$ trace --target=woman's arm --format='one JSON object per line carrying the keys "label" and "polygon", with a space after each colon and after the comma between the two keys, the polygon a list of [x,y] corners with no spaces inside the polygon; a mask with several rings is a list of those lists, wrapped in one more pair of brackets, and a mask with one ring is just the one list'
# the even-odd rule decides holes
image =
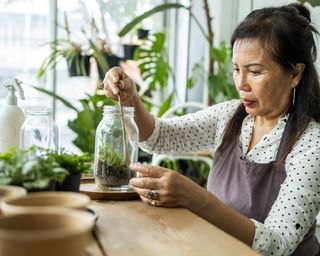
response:
{"label": "woman's arm", "polygon": [[156,123],[153,116],[147,111],[138,94],[133,80],[119,67],[114,67],[108,71],[104,80],[104,89],[107,97],[114,100],[118,100],[119,94],[123,105],[135,107],[135,120],[139,130],[140,138],[140,142],[146,142],[140,145],[147,151],[157,153],[179,153],[211,149],[217,145],[219,141],[215,138],[220,138],[226,123],[239,104],[239,101],[235,100],[215,105],[205,110],[192,114],[181,117],[160,120]]}
{"label": "woman's arm", "polygon": [[239,100],[233,100],[212,106],[200,111],[182,116],[155,120],[155,127],[152,135],[147,140],[140,144],[141,148],[151,153],[170,154],[192,152],[210,149],[215,149],[219,144],[226,123],[239,105]]}

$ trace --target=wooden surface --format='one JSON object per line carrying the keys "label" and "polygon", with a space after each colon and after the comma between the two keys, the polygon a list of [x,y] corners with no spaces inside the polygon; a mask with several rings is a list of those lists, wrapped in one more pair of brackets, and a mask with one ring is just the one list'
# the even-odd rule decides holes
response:
{"label": "wooden surface", "polygon": [[[97,240],[91,244],[85,255],[111,256],[144,255],[189,256],[215,255],[222,256],[232,255],[243,256],[259,255],[247,246],[224,232],[188,211],[189,210],[174,208],[165,208],[150,206],[138,200],[136,201],[95,201],[89,206],[97,212],[99,216],[95,232]],[[102,248],[98,246],[99,242]]]}
{"label": "wooden surface", "polygon": [[91,199],[96,200],[131,200],[138,199],[139,195],[134,191],[114,191],[99,189],[96,185],[95,183],[85,183],[80,185],[80,192],[89,196]]}

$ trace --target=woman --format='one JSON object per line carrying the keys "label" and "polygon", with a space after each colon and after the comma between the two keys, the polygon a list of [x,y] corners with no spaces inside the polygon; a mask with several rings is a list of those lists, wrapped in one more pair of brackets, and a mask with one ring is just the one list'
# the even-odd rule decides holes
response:
{"label": "woman", "polygon": [[172,119],[157,119],[147,112],[137,94],[133,81],[119,68],[112,69],[107,73],[104,83],[106,96],[115,100],[119,93],[124,103],[135,108],[136,121],[140,132],[141,147],[151,152],[161,153],[194,151],[212,148],[216,150],[213,167],[208,178],[208,191],[199,186],[186,177],[165,168],[138,164],[132,166],[132,170],[141,173],[140,177],[131,179],[131,183],[144,202],[158,206],[171,207],[184,207],[222,229],[265,255],[320,255],[319,244],[315,236],[315,221],[320,205],[320,107],[319,81],[314,64],[316,57],[316,48],[313,34],[318,32],[310,23],[310,13],[303,5],[292,4],[287,6],[260,9],[252,12],[245,19],[234,31],[231,41],[233,49],[233,75],[235,84],[241,99],[218,104],[199,112]]}

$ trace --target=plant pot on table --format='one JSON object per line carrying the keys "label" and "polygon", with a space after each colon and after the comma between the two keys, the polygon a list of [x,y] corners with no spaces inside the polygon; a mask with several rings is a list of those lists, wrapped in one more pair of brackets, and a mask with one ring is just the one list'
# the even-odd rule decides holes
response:
{"label": "plant pot on table", "polygon": [[57,184],[56,189],[58,191],[70,191],[77,192],[79,191],[81,175],[80,173],[72,173],[74,174],[69,174],[62,183],[58,184],[60,183]]}

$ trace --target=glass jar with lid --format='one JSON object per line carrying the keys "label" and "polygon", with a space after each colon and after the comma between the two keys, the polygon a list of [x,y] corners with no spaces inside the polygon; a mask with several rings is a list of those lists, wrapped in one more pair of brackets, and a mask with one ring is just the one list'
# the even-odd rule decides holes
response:
{"label": "glass jar with lid", "polygon": [[138,154],[138,150],[139,134],[137,126],[134,120],[134,107],[123,107],[123,125],[121,118],[119,106],[105,106],[104,109],[103,118],[99,124],[96,131],[95,144],[94,167],[94,176],[96,185],[101,188],[111,190],[128,190],[132,187],[129,184],[129,180],[135,175],[129,168],[129,164],[137,162]]}
{"label": "glass jar with lid", "polygon": [[[53,112],[51,108],[41,107],[30,107],[25,109],[25,118],[24,122],[21,127],[20,132],[20,149],[27,149],[33,146],[36,146],[38,151],[47,150],[54,151],[58,151],[58,129],[56,124],[53,118]],[[43,152],[37,152],[40,154]]]}

